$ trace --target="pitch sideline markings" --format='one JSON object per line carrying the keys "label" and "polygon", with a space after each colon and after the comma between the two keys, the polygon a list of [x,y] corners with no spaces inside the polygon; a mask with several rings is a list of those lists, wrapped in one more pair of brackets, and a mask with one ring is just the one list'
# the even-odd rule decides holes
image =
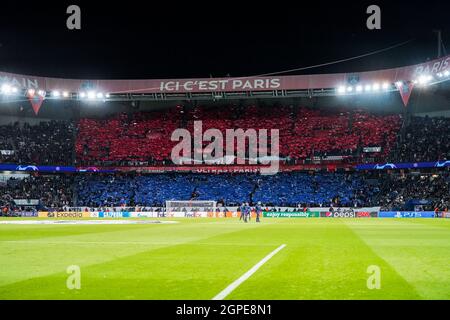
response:
{"label": "pitch sideline markings", "polygon": [[286,247],[286,244],[282,244],[282,245],[270,253],[260,261],[244,274],[239,278],[232,283],[222,291],[214,297],[213,296],[212,300],[222,300],[226,297],[240,285],[250,277],[262,266],[276,254],[284,248]]}

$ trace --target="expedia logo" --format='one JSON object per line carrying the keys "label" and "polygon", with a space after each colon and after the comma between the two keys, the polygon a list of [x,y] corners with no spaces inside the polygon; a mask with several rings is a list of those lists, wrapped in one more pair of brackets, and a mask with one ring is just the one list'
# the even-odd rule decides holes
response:
{"label": "expedia logo", "polygon": [[47,215],[48,218],[82,218],[83,216],[84,215],[80,212],[51,212],[47,213]]}
{"label": "expedia logo", "polygon": [[82,218],[82,213],[76,212],[58,212],[60,213],[56,213],[56,217],[59,218]]}

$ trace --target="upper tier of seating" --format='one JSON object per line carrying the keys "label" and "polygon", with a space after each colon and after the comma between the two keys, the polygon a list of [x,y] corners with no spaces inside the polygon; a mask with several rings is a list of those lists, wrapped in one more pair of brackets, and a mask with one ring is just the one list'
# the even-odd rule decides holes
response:
{"label": "upper tier of seating", "polygon": [[14,124],[0,126],[0,150],[5,151],[0,154],[0,163],[52,165],[69,165],[73,164],[74,147],[74,135],[75,127],[72,122],[62,121],[46,121],[35,125],[14,123]]}
{"label": "upper tier of seating", "polygon": [[[226,129],[269,129],[278,129],[280,137],[280,155],[290,163],[321,157],[342,156],[352,163],[371,162],[416,162],[446,160],[450,160],[450,118],[413,117],[405,122],[400,115],[378,115],[358,110],[344,111],[335,111],[286,106],[255,106],[243,107],[232,106],[228,107],[199,107],[191,109],[180,107],[150,112],[140,112],[127,115],[120,114],[108,119],[99,120],[91,119],[81,119],[75,124],[65,121],[47,121],[35,125],[21,124],[0,125],[0,163],[36,165],[133,165],[172,164],[171,157],[172,148],[179,142],[170,141],[173,131],[178,128],[185,128],[190,132],[193,140],[195,120],[201,120],[203,132],[212,128],[218,129],[225,136]],[[363,152],[365,147],[381,147],[381,152]],[[209,142],[203,142],[204,147]]]}
{"label": "upper tier of seating", "polygon": [[413,117],[409,125],[405,127],[404,135],[399,138],[389,157],[389,162],[422,162],[442,160],[450,160],[450,118],[439,118],[417,117]]}
{"label": "upper tier of seating", "polygon": [[187,128],[193,138],[195,121],[201,120],[203,132],[212,128],[220,130],[225,138],[225,129],[278,129],[280,137],[280,156],[300,160],[315,156],[359,156],[363,147],[382,146],[382,152],[377,156],[386,157],[395,143],[402,119],[397,115],[379,116],[360,111],[331,112],[305,108],[298,108],[281,106],[261,107],[252,106],[244,108],[231,106],[227,108],[196,108],[188,110],[178,109],[128,115],[120,115],[110,120],[100,120],[84,119],[79,122],[76,146],[77,160],[82,164],[123,163],[133,161],[152,163],[171,163],[170,158],[172,148],[177,144],[169,139],[176,128]]}

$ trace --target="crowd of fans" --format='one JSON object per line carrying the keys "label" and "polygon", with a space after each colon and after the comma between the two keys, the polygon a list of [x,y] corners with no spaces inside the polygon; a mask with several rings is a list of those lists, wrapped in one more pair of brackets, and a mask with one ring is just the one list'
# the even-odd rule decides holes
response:
{"label": "crowd of fans", "polygon": [[287,206],[291,207],[306,206],[312,207],[343,206],[357,207],[377,205],[374,200],[380,189],[367,183],[362,175],[355,173],[317,173],[313,174],[296,172],[297,173],[282,173],[272,176],[262,176],[258,174],[222,174],[218,175],[200,174],[176,174],[126,175],[117,176],[105,175],[85,175],[77,178],[78,206],[104,207],[125,206],[164,206],[166,200],[214,200],[225,206],[238,206],[243,202],[260,203],[271,206]]}
{"label": "crowd of fans", "polygon": [[175,174],[151,174],[147,175],[131,174],[112,175],[108,174],[83,174],[75,177],[64,175],[50,175],[44,176],[32,175],[24,179],[9,179],[5,185],[0,185],[0,206],[14,206],[14,199],[31,199],[40,200],[40,207],[50,210],[64,210],[70,206],[85,207],[164,207],[167,200],[214,200],[224,206],[237,206],[244,202],[254,203],[261,202],[266,206],[291,207],[362,207],[381,206],[383,210],[414,210],[418,208],[422,210],[448,210],[450,203],[450,173],[441,171],[430,174],[412,174],[374,173],[370,175],[359,173],[282,173],[272,176],[262,176],[258,174],[195,174],[191,173]]}
{"label": "crowd of fans", "polygon": [[[178,142],[171,141],[171,134],[177,128],[184,128],[190,131],[192,140],[194,136],[194,122],[201,120],[203,132],[209,129],[218,129],[225,138],[227,129],[267,129],[270,136],[270,129],[278,129],[280,138],[280,157],[295,160],[302,160],[313,157],[340,156],[359,156],[365,147],[382,147],[379,156],[386,156],[394,144],[401,125],[401,118],[397,115],[376,115],[361,111],[328,111],[290,106],[252,106],[246,107],[231,106],[219,108],[198,107],[190,109],[179,107],[174,109],[134,114],[130,115],[122,114],[108,120],[83,119],[79,122],[76,149],[78,163],[85,165],[116,164],[125,164],[131,162],[160,163],[171,164],[171,151]],[[205,141],[203,147],[209,143]]]}
{"label": "crowd of fans", "polygon": [[[374,159],[389,162],[421,162],[450,160],[450,118],[411,117],[403,118],[397,115],[377,115],[362,111],[328,111],[291,106],[230,106],[226,108],[186,107],[179,106],[174,109],[118,115],[107,120],[81,119],[76,125],[66,121],[48,121],[37,124],[17,123],[0,126],[0,163],[36,165],[128,165],[171,164],[170,155],[178,141],[171,141],[172,132],[178,128],[186,128],[194,137],[194,121],[201,120],[203,132],[211,128],[217,129],[225,136],[226,129],[278,129],[280,134],[280,156],[293,163],[317,157],[338,156],[356,162]],[[425,208],[447,209],[450,201],[449,172],[424,175],[377,173],[314,173],[291,172],[268,176],[253,174],[162,174],[78,175],[74,178],[62,175],[34,176],[24,179],[11,179],[0,187],[0,206],[12,205],[14,199],[38,199],[48,208],[61,208],[74,205],[95,207],[108,206],[164,206],[166,200],[216,200],[227,206],[234,206],[244,202],[260,202],[273,206],[381,206],[388,211],[416,207],[422,203]]]}
{"label": "crowd of fans", "polygon": [[381,184],[380,188],[382,196],[378,200],[379,205],[385,210],[401,210],[407,208],[412,209],[418,206],[424,209],[432,211],[436,209],[441,210],[448,210],[450,207],[450,175],[447,171],[446,173],[432,174],[388,175],[383,175],[380,180]]}
{"label": "crowd of fans", "polygon": [[[192,141],[194,136],[194,121],[201,120],[203,132],[212,128],[217,129],[225,136],[226,129],[278,129],[280,136],[280,157],[289,163],[320,158],[338,156],[341,161],[360,162],[424,162],[450,159],[450,118],[411,117],[404,121],[400,115],[377,115],[362,111],[334,111],[288,106],[260,106],[216,108],[199,107],[188,109],[180,106],[172,109],[128,114],[120,114],[107,120],[81,119],[76,125],[67,121],[47,121],[37,124],[17,123],[0,126],[0,163],[36,165],[147,165],[157,164],[164,165],[172,164],[171,151],[178,141],[171,141],[172,132],[178,128],[186,128],[191,134]],[[210,142],[203,141],[204,147]]]}
{"label": "crowd of fans", "polygon": [[450,160],[450,118],[412,117],[404,132],[399,137],[396,144],[389,157],[390,162],[422,162],[444,160]]}
{"label": "crowd of fans", "polygon": [[39,204],[32,207],[38,207],[44,210],[60,210],[73,204],[73,191],[72,187],[73,181],[72,177],[64,175],[56,175],[38,176],[30,175],[29,177],[22,179],[11,178],[4,184],[0,185],[0,204],[2,207],[6,207],[17,210],[25,210],[26,205],[18,204],[13,200],[39,200]]}
{"label": "crowd of fans", "polygon": [[74,130],[75,126],[71,122],[65,121],[43,121],[36,125],[32,125],[25,123],[17,123],[0,126],[0,163],[36,165],[69,165],[73,163],[74,147]]}

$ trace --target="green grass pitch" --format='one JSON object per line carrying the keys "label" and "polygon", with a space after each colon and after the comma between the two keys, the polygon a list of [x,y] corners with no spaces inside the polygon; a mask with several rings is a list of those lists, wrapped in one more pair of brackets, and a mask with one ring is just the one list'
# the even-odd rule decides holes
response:
{"label": "green grass pitch", "polygon": [[[260,224],[253,223],[244,224],[235,219],[205,219],[178,219],[178,224],[114,225],[0,225],[0,300],[15,299],[211,299],[282,244],[287,245],[230,294],[225,299],[436,299],[450,299],[450,219],[266,219]],[[79,265],[81,273],[81,289],[69,290],[66,285],[69,265]],[[367,280],[370,275],[366,269],[372,265],[380,267],[380,289],[368,289]]]}

